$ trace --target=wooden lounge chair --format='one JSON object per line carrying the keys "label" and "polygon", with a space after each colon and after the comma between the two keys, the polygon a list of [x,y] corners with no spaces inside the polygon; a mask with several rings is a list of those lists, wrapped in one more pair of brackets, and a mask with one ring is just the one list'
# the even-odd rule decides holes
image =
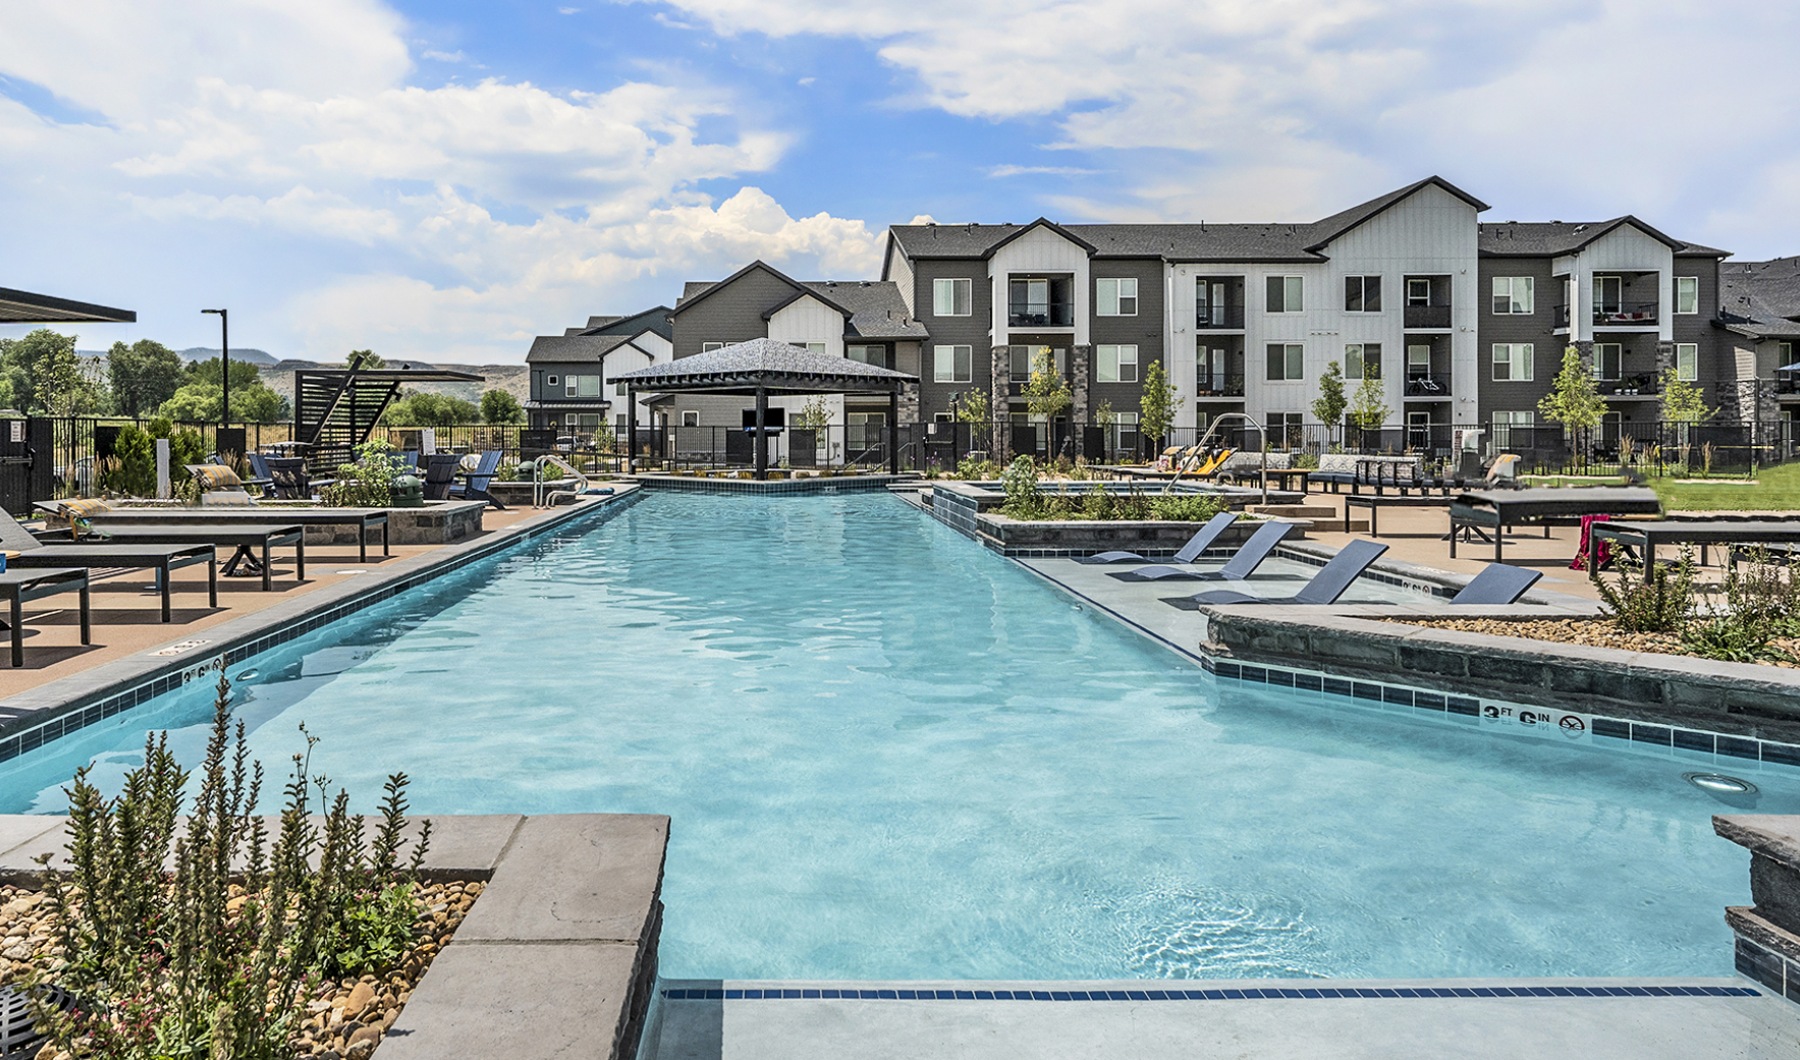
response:
{"label": "wooden lounge chair", "polygon": [[[1198,559],[1238,517],[1234,512],[1227,511],[1216,514],[1173,555],[1173,562],[1183,564],[1191,563]],[[1129,551],[1109,551],[1090,556],[1076,558],[1077,562],[1091,565],[1127,562],[1150,562],[1145,556]]]}
{"label": "wooden lounge chair", "polygon": [[449,496],[456,499],[483,500],[496,509],[505,510],[505,506],[488,491],[495,477],[503,454],[501,450],[486,450],[479,457],[476,468],[465,476],[463,482],[450,485]]}

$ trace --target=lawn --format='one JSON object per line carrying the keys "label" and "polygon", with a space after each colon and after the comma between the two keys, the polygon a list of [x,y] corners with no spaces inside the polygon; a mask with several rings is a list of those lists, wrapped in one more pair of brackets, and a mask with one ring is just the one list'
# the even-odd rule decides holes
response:
{"label": "lawn", "polygon": [[1800,463],[1760,468],[1755,482],[1732,479],[1705,481],[1679,481],[1663,478],[1652,478],[1649,484],[1654,488],[1666,510],[1692,510],[1715,511],[1723,510],[1792,511],[1800,510]]}

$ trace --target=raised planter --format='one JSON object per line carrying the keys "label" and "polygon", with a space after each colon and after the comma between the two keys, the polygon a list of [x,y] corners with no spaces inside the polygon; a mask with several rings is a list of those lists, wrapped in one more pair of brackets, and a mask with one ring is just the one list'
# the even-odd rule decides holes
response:
{"label": "raised planter", "polygon": [[1734,934],[1734,961],[1736,970],[1791,1001],[1800,1002],[1800,816],[1749,815],[1745,816],[1714,816],[1715,833],[1750,850],[1752,857],[1750,874],[1753,907],[1727,907],[1725,917]]}
{"label": "raised planter", "polygon": [[[445,544],[465,540],[482,532],[482,516],[487,507],[485,502],[476,500],[466,501],[429,501],[423,508],[389,509],[389,531],[392,544]],[[347,540],[354,541],[354,531],[349,531]]]}
{"label": "raised planter", "polygon": [[[1186,521],[1065,520],[1021,521],[999,514],[996,510],[1004,501],[1004,495],[995,489],[963,482],[933,483],[930,512],[941,521],[1010,557],[1077,556],[1118,549],[1135,551],[1152,558],[1165,557],[1180,549],[1204,524]],[[1239,522],[1228,529],[1219,539],[1220,545],[1234,545],[1249,536],[1259,524]],[[1257,491],[1229,491],[1224,494],[1235,508],[1259,498]],[[1303,539],[1308,522],[1299,521],[1289,540]]]}

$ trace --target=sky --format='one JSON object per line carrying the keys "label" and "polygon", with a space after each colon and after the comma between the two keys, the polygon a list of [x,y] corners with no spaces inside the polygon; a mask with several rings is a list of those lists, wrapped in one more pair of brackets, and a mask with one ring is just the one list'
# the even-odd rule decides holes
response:
{"label": "sky", "polygon": [[1309,221],[1435,173],[1495,205],[1484,220],[1599,220],[1630,212],[1681,239],[1729,249],[1746,261],[1800,252],[1800,4],[1762,0],[1022,0],[480,0],[0,0],[0,285],[137,310],[138,324],[69,326],[88,350],[147,336],[172,346],[217,345],[216,305],[231,308],[232,345],[327,361],[356,349],[444,363],[518,363],[532,340],[587,318],[671,303],[684,279],[718,279],[757,257],[803,279],[877,276],[885,226],[926,217],[941,221]]}

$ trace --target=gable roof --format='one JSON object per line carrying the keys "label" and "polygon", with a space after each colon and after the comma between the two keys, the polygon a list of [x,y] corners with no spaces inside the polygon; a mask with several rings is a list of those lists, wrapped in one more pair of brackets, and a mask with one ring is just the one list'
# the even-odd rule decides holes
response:
{"label": "gable roof", "polygon": [[588,335],[623,335],[634,337],[647,331],[653,332],[666,339],[672,340],[673,332],[669,318],[671,311],[668,306],[659,305],[627,316],[590,316],[587,326],[579,332]]}
{"label": "gable roof", "polygon": [[[720,281],[709,283],[690,282],[685,285],[683,294],[670,312],[671,317],[680,314],[711,295],[727,287],[750,273],[760,270],[787,284],[799,295],[810,293],[804,285],[759,259],[752,262]],[[824,299],[833,308],[843,311],[841,307]]]}
{"label": "gable roof", "polygon": [[1761,262],[1725,262],[1720,265],[1719,325],[1731,331],[1754,338],[1800,339],[1800,255]]}
{"label": "gable roof", "polygon": [[982,256],[991,257],[1001,249],[1015,240],[1039,228],[1045,228],[1092,254],[1096,250],[1093,245],[1075,233],[1071,228],[1060,225],[1043,217],[1039,218],[1008,233],[989,246]]}
{"label": "gable roof", "polygon": [[652,390],[710,392],[741,392],[762,387],[781,392],[895,392],[904,383],[917,383],[917,377],[842,357],[821,354],[778,340],[759,338],[613,376],[613,382],[629,382],[640,388]]}
{"label": "gable roof", "polygon": [[1674,239],[1632,215],[1625,215],[1611,220],[1596,222],[1522,222],[1485,223],[1478,226],[1478,244],[1481,255],[1492,257],[1552,257],[1576,253],[1627,224],[1671,248],[1674,253],[1686,256],[1725,256],[1726,252]]}
{"label": "gable roof", "polygon": [[[795,285],[795,291],[760,314],[765,321],[802,298],[813,297],[844,316],[846,323],[843,334],[848,338],[881,339],[923,339],[929,337],[925,326],[912,318],[897,284],[891,281],[849,280],[796,281],[776,272],[779,277]],[[724,281],[688,281],[676,306],[682,308],[742,275],[752,266],[748,266]]]}
{"label": "gable roof", "polygon": [[1314,223],[1314,241],[1305,249],[1315,251],[1426,188],[1435,186],[1468,204],[1478,213],[1488,210],[1488,205],[1440,177],[1434,175],[1345,210]]}
{"label": "gable roof", "polygon": [[525,358],[526,364],[543,363],[599,363],[610,350],[627,342],[634,336],[624,335],[598,335],[579,334],[556,336],[539,336],[535,338]]}

